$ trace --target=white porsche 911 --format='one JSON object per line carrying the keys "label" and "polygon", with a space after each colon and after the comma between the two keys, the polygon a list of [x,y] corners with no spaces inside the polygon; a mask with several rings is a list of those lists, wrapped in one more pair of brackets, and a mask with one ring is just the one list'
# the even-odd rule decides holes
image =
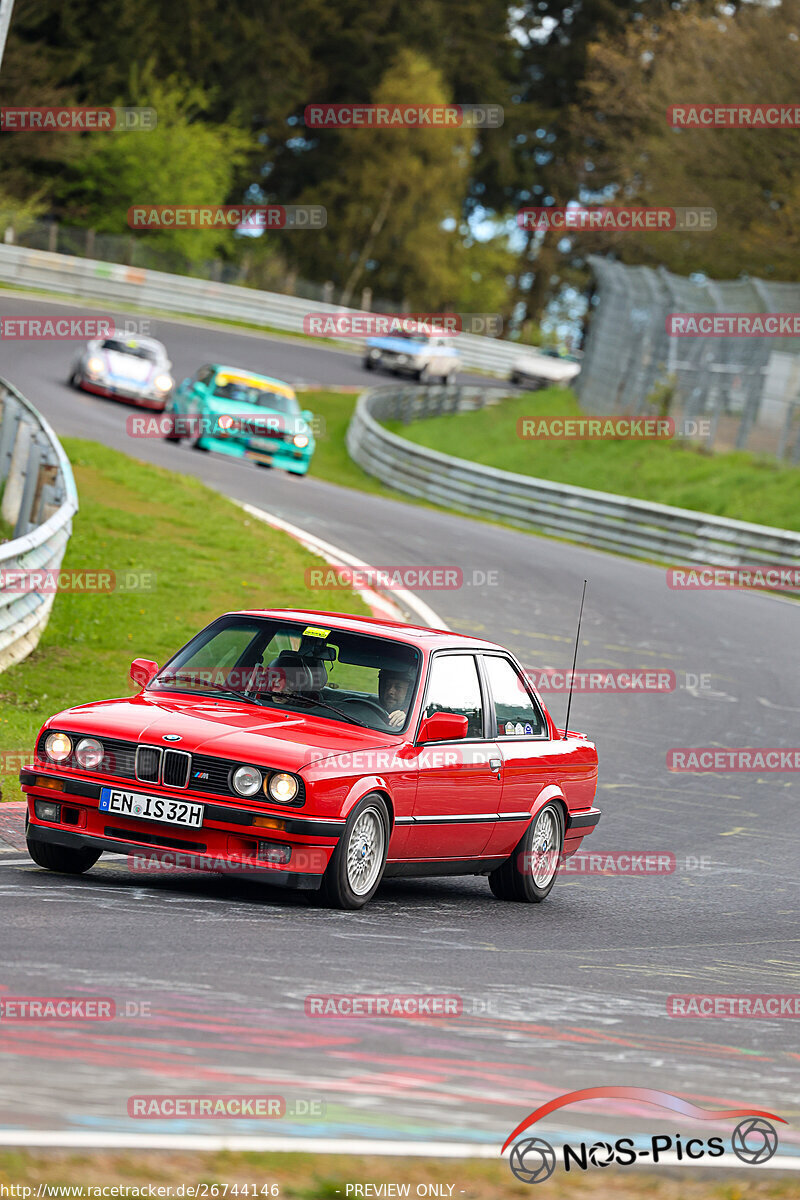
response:
{"label": "white porsche 911", "polygon": [[115,332],[89,342],[73,364],[69,380],[71,386],[100,395],[122,400],[157,411],[163,410],[174,386],[170,362],[163,344],[152,338]]}

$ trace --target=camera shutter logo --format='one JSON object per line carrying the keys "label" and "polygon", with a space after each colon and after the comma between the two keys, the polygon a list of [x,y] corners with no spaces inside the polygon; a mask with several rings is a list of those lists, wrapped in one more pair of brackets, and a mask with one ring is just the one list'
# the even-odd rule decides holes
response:
{"label": "camera shutter logo", "polygon": [[508,1162],[512,1173],[524,1183],[529,1184],[544,1182],[552,1175],[556,1164],[556,1156],[553,1147],[542,1138],[531,1138],[514,1145]]}
{"label": "camera shutter logo", "polygon": [[771,1123],[761,1118],[752,1117],[742,1121],[736,1126],[731,1139],[731,1147],[735,1155],[742,1161],[749,1164],[762,1164],[770,1160],[776,1152],[778,1144],[778,1135]]}

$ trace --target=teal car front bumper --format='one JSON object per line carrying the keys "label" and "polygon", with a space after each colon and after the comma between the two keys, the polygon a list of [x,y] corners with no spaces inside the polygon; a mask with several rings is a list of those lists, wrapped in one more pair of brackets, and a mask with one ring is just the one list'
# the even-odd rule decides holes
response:
{"label": "teal car front bumper", "polygon": [[292,436],[269,435],[253,436],[226,432],[214,426],[213,417],[206,426],[208,430],[196,442],[199,448],[253,461],[263,466],[276,467],[294,474],[303,475],[308,472],[315,448],[313,438],[304,448],[293,445]]}

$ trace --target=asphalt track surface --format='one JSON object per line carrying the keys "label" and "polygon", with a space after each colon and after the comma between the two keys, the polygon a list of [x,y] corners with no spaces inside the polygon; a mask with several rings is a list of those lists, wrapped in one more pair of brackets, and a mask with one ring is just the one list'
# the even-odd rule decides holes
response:
{"label": "asphalt track surface", "polygon": [[[581,694],[573,702],[571,722],[599,744],[601,821],[586,850],[672,852],[677,869],[669,875],[628,878],[604,874],[561,879],[544,906],[498,903],[482,878],[388,881],[363,913],[315,909],[305,898],[229,877],[133,875],[123,858],[106,858],[80,880],[48,874],[25,859],[17,819],[7,812],[0,861],[2,987],[13,995],[109,995],[124,1004],[149,1004],[149,1015],[68,1027],[5,1023],[1,1030],[0,1130],[225,1133],[432,1140],[498,1144],[529,1111],[563,1091],[607,1084],[658,1088],[708,1107],[760,1107],[782,1114],[781,1153],[799,1151],[797,1023],[787,1019],[678,1019],[666,1016],[666,996],[675,993],[794,993],[798,990],[798,785],[792,773],[676,774],[665,768],[670,747],[798,746],[800,642],[797,605],[782,599],[742,592],[683,592],[667,589],[664,569],[434,511],[150,440],[130,441],[124,427],[130,408],[68,389],[69,343],[5,342],[0,372],[36,404],[60,434],[84,436],[201,479],[233,498],[255,504],[375,564],[454,565],[464,570],[464,587],[422,596],[453,629],[497,639],[531,666],[569,666],[581,581],[589,580],[580,663],[587,668],[657,668],[677,672],[674,692],[648,695]],[[229,361],[299,382],[354,385],[372,379],[351,356],[311,345],[154,319],[151,332],[166,341],[179,379],[205,361]],[[324,1117],[265,1121],[133,1121],[125,1113],[128,1096],[154,1093],[233,1094],[238,1092],[325,1101]],[[322,993],[450,993],[464,997],[464,1016],[438,1020],[316,1019],[304,1016],[304,996]],[[550,1140],[605,1131],[719,1133],[733,1127],[675,1120],[646,1105],[615,1102],[562,1110],[540,1130]],[[1,296],[1,314],[54,313],[59,304]],[[564,716],[565,696],[545,697],[558,720]],[[317,607],[336,608],[323,592]]]}

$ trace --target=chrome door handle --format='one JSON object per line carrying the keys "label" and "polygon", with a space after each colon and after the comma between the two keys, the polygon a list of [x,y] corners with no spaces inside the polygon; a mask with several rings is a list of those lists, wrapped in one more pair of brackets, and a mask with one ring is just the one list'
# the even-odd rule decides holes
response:
{"label": "chrome door handle", "polygon": [[498,758],[490,758],[489,761],[489,765],[491,770],[499,775],[499,773],[502,767],[502,760]]}

